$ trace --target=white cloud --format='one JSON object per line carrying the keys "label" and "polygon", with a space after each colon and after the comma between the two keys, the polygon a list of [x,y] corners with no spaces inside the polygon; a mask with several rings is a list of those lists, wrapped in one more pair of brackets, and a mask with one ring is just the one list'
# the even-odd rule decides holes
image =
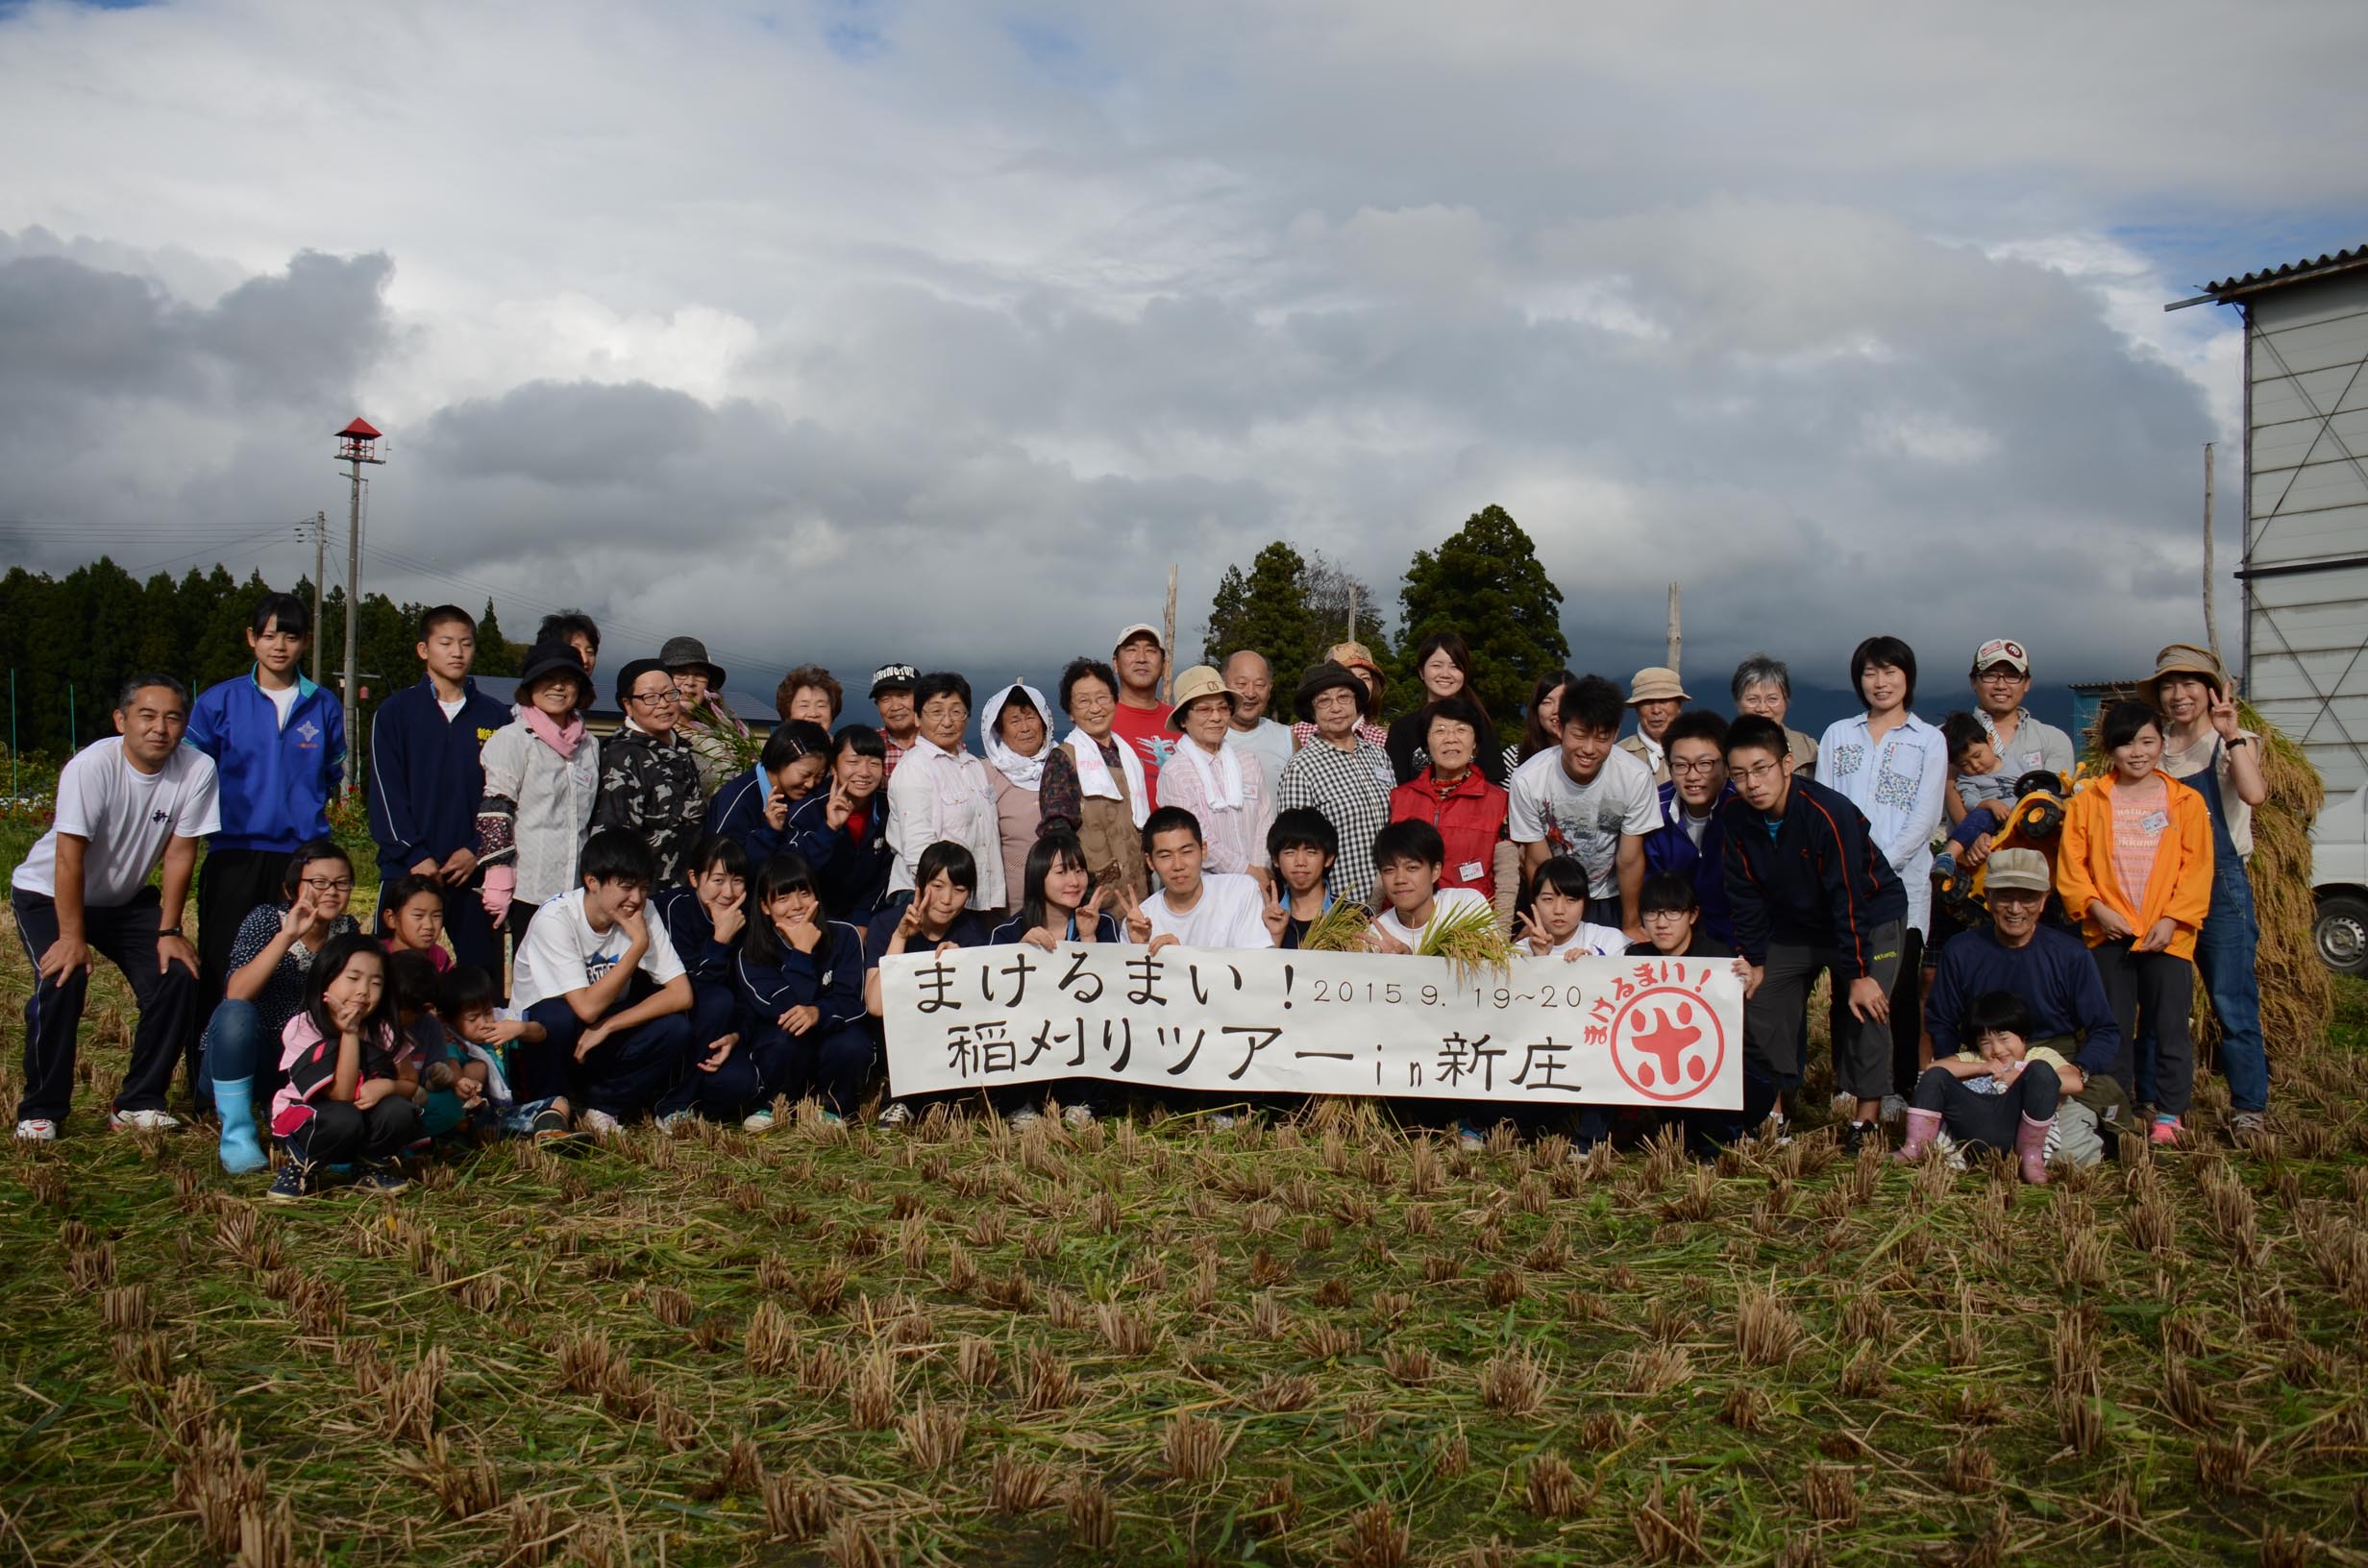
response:
{"label": "white cloud", "polygon": [[[2351,81],[2368,21],[2355,7],[2293,12],[2274,51],[2235,7],[1998,8],[1956,16],[1877,6],[1586,11],[1528,0],[1445,14],[1408,0],[1035,8],[1021,31],[983,9],[927,2],[880,11],[876,42],[835,52],[825,12],[653,7],[637,0],[335,11],[280,0],[193,0],[120,12],[40,0],[0,20],[0,516],[111,527],[167,512],[203,528],[336,508],[327,433],[362,410],[395,437],[372,502],[389,586],[440,595],[451,575],[659,629],[698,624],[761,663],[824,653],[853,667],[894,650],[998,667],[1060,656],[1145,611],[1178,560],[1189,625],[1226,564],[1283,535],[1391,586],[1411,553],[1492,501],[1529,527],[1564,587],[1581,657],[1658,640],[1663,580],[1687,578],[1690,649],[1710,659],[1769,642],[1810,666],[1833,665],[1876,606],[1913,603],[1917,634],[1963,642],[1982,609],[1929,595],[1930,568],[1974,527],[2030,572],[2020,596],[2053,671],[2119,666],[2185,623],[2194,444],[2232,433],[2236,339],[2218,312],[2159,313],[2186,285],[2137,238],[2165,213],[2237,235],[2274,207],[2361,210],[2368,109]],[[392,273],[325,272],[305,252],[391,259]],[[2277,261],[2235,237],[2230,269]]]}

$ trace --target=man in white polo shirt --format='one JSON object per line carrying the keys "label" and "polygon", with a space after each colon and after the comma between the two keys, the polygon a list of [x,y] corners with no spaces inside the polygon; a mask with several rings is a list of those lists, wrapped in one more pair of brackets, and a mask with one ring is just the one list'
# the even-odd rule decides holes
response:
{"label": "man in white polo shirt", "polygon": [[[129,1066],[110,1119],[115,1129],[172,1129],[180,1124],[163,1107],[171,1071],[197,1026],[197,957],[181,927],[200,840],[220,829],[213,760],[182,743],[189,709],[187,689],[168,674],[141,674],[125,682],[114,716],[118,735],[95,743],[69,760],[58,778],[55,821],[12,874],[11,904],[37,983],[26,1009],[24,1087],[14,1134],[20,1140],[52,1141],[69,1108],[75,1075],[76,1036],[85,1006],[92,950],[113,962],[131,984],[139,1012]],[[162,864],[161,889],[149,887],[148,876]]]}

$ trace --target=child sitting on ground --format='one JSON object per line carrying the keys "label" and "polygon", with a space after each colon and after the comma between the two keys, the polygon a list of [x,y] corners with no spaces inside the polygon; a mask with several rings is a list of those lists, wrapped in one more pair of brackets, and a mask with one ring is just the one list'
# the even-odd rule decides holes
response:
{"label": "child sitting on ground", "polygon": [[274,1202],[296,1202],[320,1188],[323,1167],[352,1162],[363,1165],[356,1185],[372,1191],[396,1194],[410,1186],[396,1161],[420,1136],[420,1116],[398,1074],[393,1001],[386,984],[385,959],[374,940],[358,932],[333,938],[320,951],[308,972],[303,1005],[284,1030],[282,1066],[286,1080],[274,1098],[271,1129],[288,1155],[266,1195]]}
{"label": "child sitting on ground", "polygon": [[[715,1055],[726,1042],[739,1043],[735,1020],[739,1007],[734,968],[744,935],[748,861],[740,845],[729,838],[710,837],[698,844],[683,870],[683,882],[656,891],[651,904],[692,985],[691,1026],[694,1070],[707,1075],[721,1070],[730,1054]],[[669,1102],[667,1113],[683,1108]]]}
{"label": "child sitting on ground", "polygon": [[551,1142],[568,1137],[572,1107],[563,1095],[518,1102],[510,1086],[510,1048],[514,1041],[539,1045],[546,1037],[542,1026],[530,1020],[502,1016],[493,980],[483,969],[462,965],[444,977],[440,1013],[465,1056],[467,1065],[457,1067],[450,1087],[479,1122],[506,1136],[530,1137],[537,1142]]}
{"label": "child sitting on ground", "polygon": [[439,977],[450,970],[455,961],[442,943],[444,928],[444,890],[436,879],[407,873],[385,887],[379,902],[378,926],[382,946],[385,952],[411,951],[423,955]]}
{"label": "child sitting on ground", "polygon": [[387,986],[393,1001],[397,1028],[393,1053],[399,1075],[421,1116],[423,1135],[433,1139],[460,1125],[466,1116],[468,1100],[481,1096],[481,1077],[469,1094],[456,1089],[462,1067],[481,1073],[482,1069],[464,1058],[456,1063],[457,1048],[449,1040],[435,1010],[440,993],[440,979],[425,954],[400,948],[386,956]]}
{"label": "child sitting on ground", "polygon": [[2064,1080],[2076,1070],[2056,1050],[2027,1044],[2036,1028],[2031,1007],[2012,992],[1998,991],[1977,996],[1965,1012],[1961,1035],[1969,1047],[1927,1068],[1918,1080],[1907,1117],[1907,1139],[1893,1159],[1911,1163],[1934,1148],[1943,1130],[1960,1146],[2014,1151],[2024,1182],[2043,1186]]}
{"label": "child sitting on ground", "polygon": [[1468,919],[1483,911],[1493,920],[1493,907],[1486,895],[1469,888],[1441,887],[1445,856],[1443,837],[1432,823],[1413,819],[1391,822],[1374,834],[1373,860],[1384,907],[1375,918],[1367,941],[1373,951],[1394,954],[1418,953],[1426,938],[1443,921]]}
{"label": "child sitting on ground", "polygon": [[1587,920],[1590,878],[1585,867],[1574,857],[1557,854],[1541,863],[1532,874],[1526,891],[1527,912],[1518,917],[1521,933],[1514,948],[1517,956],[1572,960],[1588,956],[1620,956],[1628,950],[1628,939],[1620,928],[1593,924]]}
{"label": "child sitting on ground", "polygon": [[[742,1003],[741,1029],[748,1041],[740,1098],[758,1102],[742,1125],[752,1132],[771,1129],[773,1098],[817,1095],[828,1119],[840,1122],[853,1117],[873,1054],[864,999],[865,955],[861,935],[851,924],[824,919],[819,884],[803,858],[786,851],[770,859],[758,877],[752,903],[757,918],[749,924],[736,966]],[[711,1100],[720,1107],[728,1096],[729,1085],[719,1085]]]}

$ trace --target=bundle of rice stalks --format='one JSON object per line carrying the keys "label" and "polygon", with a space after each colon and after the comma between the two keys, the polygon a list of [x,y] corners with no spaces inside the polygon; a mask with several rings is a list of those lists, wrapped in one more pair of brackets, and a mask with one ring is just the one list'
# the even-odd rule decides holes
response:
{"label": "bundle of rice stalks", "polygon": [[1344,900],[1336,903],[1310,924],[1299,943],[1300,950],[1330,952],[1359,952],[1367,950],[1365,939],[1370,927],[1370,916],[1363,905]]}
{"label": "bundle of rice stalks", "polygon": [[1492,907],[1482,904],[1435,918],[1425,929],[1417,947],[1417,955],[1443,958],[1452,966],[1460,982],[1467,982],[1484,973],[1500,975],[1510,972],[1511,945]]}

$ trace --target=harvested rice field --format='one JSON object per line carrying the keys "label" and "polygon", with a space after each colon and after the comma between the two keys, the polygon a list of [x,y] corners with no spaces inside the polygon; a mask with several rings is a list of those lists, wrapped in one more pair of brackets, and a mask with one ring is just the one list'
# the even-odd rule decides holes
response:
{"label": "harvested rice field", "polygon": [[[2368,1563],[2368,1117],[2361,1103],[2368,988],[2343,987],[2326,1041],[2274,1041],[2275,1131],[2239,1147],[2223,1137],[2224,1090],[2205,1085],[2189,1150],[2147,1150],[2034,1189],[1995,1164],[1911,1168],[1843,1155],[1824,1129],[1696,1166],[1671,1142],[1631,1136],[1578,1162],[1556,1138],[1463,1153],[1348,1103],[1221,1134],[1201,1119],[1111,1121],[1080,1131],[940,1117],[900,1135],[826,1126],[810,1110],[763,1139],[715,1127],[671,1140],[650,1128],[573,1157],[514,1143],[456,1152],[400,1198],[339,1191],[286,1209],[217,1170],[206,1134],[108,1136],[92,1113],[122,1067],[124,995],[102,970],[67,1139],[0,1154],[0,1262],[8,1321],[0,1424],[0,1563],[74,1564],[1342,1563]],[[27,977],[20,956],[0,976],[12,1079]]]}

